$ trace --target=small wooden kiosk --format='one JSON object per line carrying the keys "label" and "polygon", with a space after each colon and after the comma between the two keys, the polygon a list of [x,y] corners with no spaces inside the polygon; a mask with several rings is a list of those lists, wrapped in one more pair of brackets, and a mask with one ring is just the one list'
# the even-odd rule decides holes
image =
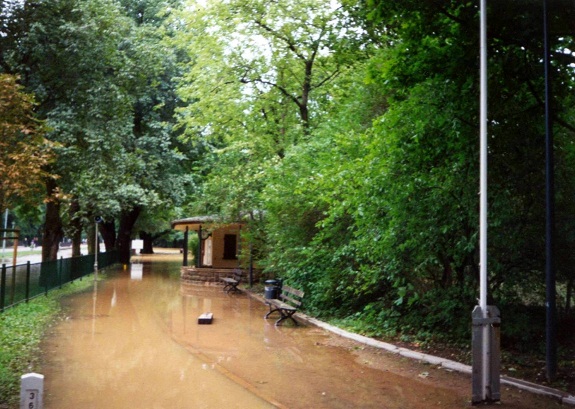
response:
{"label": "small wooden kiosk", "polygon": [[[241,231],[245,223],[239,222],[223,223],[215,216],[196,216],[190,218],[175,220],[171,223],[173,229],[184,231],[183,264],[181,271],[182,280],[196,284],[221,284],[220,278],[230,276],[233,270],[240,268],[239,254],[242,249]],[[198,235],[199,245],[195,257],[195,266],[188,266],[188,239],[191,232]],[[249,271],[245,271],[250,285],[254,279],[254,270],[250,262]]]}

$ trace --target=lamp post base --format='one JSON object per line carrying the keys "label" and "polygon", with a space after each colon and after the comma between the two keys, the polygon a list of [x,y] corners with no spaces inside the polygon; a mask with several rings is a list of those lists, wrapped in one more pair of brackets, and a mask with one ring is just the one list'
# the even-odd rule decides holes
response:
{"label": "lamp post base", "polygon": [[500,402],[500,313],[497,307],[493,306],[487,306],[485,313],[479,305],[474,308],[472,315],[472,323],[473,327],[472,336],[472,405]]}

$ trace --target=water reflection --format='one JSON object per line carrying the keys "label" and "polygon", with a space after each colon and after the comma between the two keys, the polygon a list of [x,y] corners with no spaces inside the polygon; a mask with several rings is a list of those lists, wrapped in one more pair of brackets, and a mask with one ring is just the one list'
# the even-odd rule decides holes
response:
{"label": "water reflection", "polygon": [[143,276],[143,264],[141,263],[132,263],[130,266],[130,276],[131,280],[142,280]]}
{"label": "water reflection", "polygon": [[68,300],[68,318],[55,328],[53,336],[47,341],[43,349],[47,351],[45,408],[64,408],[80,406],[90,408],[124,408],[128,407],[149,408],[248,408],[268,408],[273,406],[221,374],[205,366],[206,362],[190,353],[173,341],[162,317],[164,311],[173,309],[178,303],[179,297],[176,283],[165,274],[147,274],[145,267],[142,281],[131,281],[128,272],[120,271],[112,279],[94,282],[93,291]]}

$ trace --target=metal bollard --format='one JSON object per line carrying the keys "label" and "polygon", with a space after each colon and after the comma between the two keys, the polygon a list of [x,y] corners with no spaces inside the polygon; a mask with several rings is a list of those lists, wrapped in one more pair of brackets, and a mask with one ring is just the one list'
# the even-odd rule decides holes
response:
{"label": "metal bollard", "polygon": [[2,266],[0,276],[0,312],[3,312],[5,307],[5,303],[6,281],[6,264],[2,264]]}

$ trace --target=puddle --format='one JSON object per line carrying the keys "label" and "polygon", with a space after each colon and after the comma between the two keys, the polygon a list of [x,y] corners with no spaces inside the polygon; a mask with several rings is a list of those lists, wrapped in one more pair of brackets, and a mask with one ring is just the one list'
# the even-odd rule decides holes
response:
{"label": "puddle", "polygon": [[[52,409],[77,407],[115,409],[131,407],[142,408],[290,408],[294,409],[349,408],[461,408],[469,405],[470,381],[430,366],[424,366],[378,352],[368,353],[359,346],[312,326],[274,326],[275,319],[263,320],[267,307],[258,301],[241,294],[225,294],[220,287],[180,287],[179,262],[160,262],[132,265],[131,270],[119,270],[104,281],[97,282],[92,291],[66,299],[69,317],[54,328],[52,335],[44,342],[45,408]],[[198,317],[205,312],[213,312],[213,324],[198,326]]]}

